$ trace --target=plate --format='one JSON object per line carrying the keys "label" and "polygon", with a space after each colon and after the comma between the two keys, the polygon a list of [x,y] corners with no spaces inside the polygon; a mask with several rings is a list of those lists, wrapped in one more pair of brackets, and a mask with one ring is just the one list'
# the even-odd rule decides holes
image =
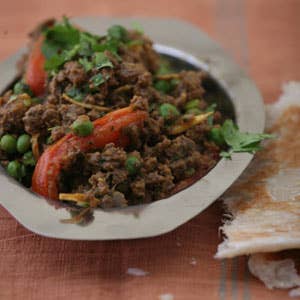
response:
{"label": "plate", "polygon": [[[84,226],[72,224],[63,224],[59,220],[69,218],[70,214],[66,209],[57,207],[23,187],[10,177],[1,169],[0,180],[1,194],[0,203],[26,228],[38,234],[49,237],[65,239],[82,240],[106,240],[143,238],[159,235],[171,231],[189,220],[201,212],[213,202],[236,180],[252,159],[252,155],[245,153],[237,153],[232,155],[232,160],[221,159],[215,167],[203,178],[188,188],[168,198],[148,204],[134,206],[122,209],[103,210],[99,209],[95,210],[91,222]],[[263,132],[265,119],[263,102],[260,94],[255,85],[234,61],[213,41],[203,32],[189,23],[172,19],[141,18],[83,17],[71,19],[72,21],[85,29],[98,34],[104,34],[110,25],[119,24],[130,28],[135,23],[140,24],[146,33],[155,43],[155,48],[161,53],[173,58],[177,61],[183,61],[189,65],[205,70],[230,99],[229,104],[233,106],[236,122],[242,131],[255,132]],[[12,81],[16,75],[16,63],[24,51],[22,50],[0,64],[0,90],[3,91]]]}

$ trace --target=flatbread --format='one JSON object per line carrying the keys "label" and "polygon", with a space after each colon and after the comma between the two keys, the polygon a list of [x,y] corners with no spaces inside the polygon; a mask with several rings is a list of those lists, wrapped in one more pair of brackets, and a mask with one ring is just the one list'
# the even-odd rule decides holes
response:
{"label": "flatbread", "polygon": [[254,254],[249,257],[248,263],[249,269],[252,274],[258,278],[270,289],[276,288],[287,289],[296,288],[289,293],[296,295],[298,288],[300,285],[300,277],[297,271],[297,266],[294,259],[295,254],[286,252],[288,253],[275,253],[277,254],[264,253]]}
{"label": "flatbread", "polygon": [[231,188],[227,191],[223,197],[227,212],[226,216],[230,215],[223,225],[222,230],[226,239],[219,245],[216,257],[221,258],[233,257],[239,255],[263,252],[271,252],[294,248],[300,248],[300,83],[292,82],[285,85],[283,94],[276,104],[267,106],[267,123],[269,127],[269,132],[277,134],[277,138],[266,143],[264,150],[260,151],[245,172]]}

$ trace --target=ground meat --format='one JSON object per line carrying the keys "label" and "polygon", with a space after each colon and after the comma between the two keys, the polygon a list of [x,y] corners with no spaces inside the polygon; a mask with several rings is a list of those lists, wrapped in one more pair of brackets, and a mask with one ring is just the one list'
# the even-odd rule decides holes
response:
{"label": "ground meat", "polygon": [[108,194],[104,196],[101,202],[101,207],[105,209],[105,208],[122,207],[126,207],[127,205],[127,201],[125,198],[124,194],[117,191],[114,191],[110,194]]}
{"label": "ground meat", "polygon": [[142,129],[145,140],[147,144],[151,146],[160,141],[161,141],[163,137],[161,133],[161,130],[163,127],[164,122],[162,118],[155,119],[150,117],[148,117],[144,124],[144,128]]}
{"label": "ground meat", "polygon": [[155,156],[152,156],[144,158],[143,171],[144,174],[146,174],[156,169],[157,165],[158,165],[158,161],[156,157]]}
{"label": "ground meat", "polygon": [[0,108],[0,132],[1,136],[4,132],[15,133],[20,133],[24,132],[24,127],[23,118],[25,114],[29,107],[25,105],[21,95],[18,98],[12,101],[7,102],[5,105]]}
{"label": "ground meat", "polygon": [[139,96],[134,96],[131,101],[131,105],[133,106],[133,109],[138,110],[143,110],[148,111],[149,107],[148,100],[149,99],[141,97]]}
{"label": "ground meat", "polygon": [[[198,151],[194,151],[188,156],[184,158],[173,161],[170,163],[170,167],[172,171],[172,173],[175,178],[177,182],[183,179],[192,175],[200,167],[202,163],[203,157]],[[207,167],[204,159],[204,167],[207,168]]]}
{"label": "ground meat", "polygon": [[200,72],[188,71],[183,71],[179,74],[181,79],[175,89],[175,94],[181,95],[183,91],[185,94],[186,92],[186,99],[198,99],[202,97],[204,93],[204,90],[201,85],[204,74]]}
{"label": "ground meat", "polygon": [[154,199],[160,199],[166,197],[174,187],[173,178],[174,180],[171,170],[169,166],[165,164],[158,164],[157,169],[157,170],[147,174],[145,174],[145,183],[147,187],[148,190],[151,194]]}
{"label": "ground meat", "polygon": [[98,111],[98,110],[93,109],[91,110],[87,113],[87,114],[91,121],[93,121],[103,116],[103,112]]}
{"label": "ground meat", "polygon": [[65,63],[64,68],[61,72],[60,70],[58,77],[59,76],[63,77],[59,80],[62,81],[62,78],[64,79],[68,79],[72,84],[77,85],[78,85],[86,80],[87,76],[87,75],[83,67],[79,62],[75,61],[72,61]]}
{"label": "ground meat", "polygon": [[204,152],[210,159],[210,167],[214,167],[213,166],[219,159],[219,154],[221,150],[221,148],[213,142],[211,141],[206,141],[204,142],[204,146],[203,148],[205,149]]}
{"label": "ground meat", "polygon": [[108,89],[104,88],[104,91],[91,94],[89,94],[84,98],[84,102],[90,104],[102,106],[106,105],[105,104],[105,99],[107,95],[107,90]]}
{"label": "ground meat", "polygon": [[189,129],[186,133],[186,137],[187,137],[192,140],[196,143],[202,145],[203,143],[207,138],[207,136],[211,128],[207,123],[207,122],[200,124]]}
{"label": "ground meat", "polygon": [[130,185],[130,186],[132,193],[134,197],[140,199],[144,199],[146,194],[146,187],[144,178],[139,177],[132,181]]}
{"label": "ground meat", "polygon": [[[139,36],[138,39],[142,42],[138,45],[135,45],[133,48],[129,47],[124,47],[120,49],[120,54],[122,55],[123,59],[129,62],[137,63],[141,63],[144,65],[145,69],[151,71],[149,72],[154,72],[158,69],[159,63],[159,57],[157,52],[155,52],[152,46],[152,41],[150,40],[144,36]],[[136,33],[131,33],[131,35],[136,36]]]}
{"label": "ground meat", "polygon": [[109,173],[111,177],[111,181],[112,185],[117,185],[123,182],[127,179],[128,175],[128,174],[127,170],[123,169],[115,169],[114,171],[110,172]]}
{"label": "ground meat", "polygon": [[146,70],[142,64],[127,62],[123,62],[122,64],[121,62],[117,75],[119,80],[121,84],[134,84],[138,81],[139,77],[140,76],[146,72]]}
{"label": "ground meat", "polygon": [[117,168],[124,166],[125,161],[127,157],[126,152],[122,149],[114,146],[114,144],[110,143],[105,146],[101,155],[102,167],[105,171],[112,171]]}
{"label": "ground meat", "polygon": [[76,86],[83,83],[87,80],[87,75],[82,65],[75,61],[70,61],[65,64],[63,69],[59,71],[56,75],[53,76],[48,85],[48,90],[49,94],[47,98],[48,102],[52,104],[56,104],[61,103],[61,95],[66,91],[72,87],[72,85]]}
{"label": "ground meat", "polygon": [[174,160],[188,156],[190,154],[196,150],[196,145],[194,141],[183,135],[180,135],[171,142],[168,147],[165,148],[165,154],[170,160]]}
{"label": "ground meat", "polygon": [[62,125],[66,126],[70,126],[78,117],[79,116],[84,115],[86,111],[85,110],[83,107],[73,104],[62,104],[61,106],[60,104],[58,111],[61,117],[62,123]]}
{"label": "ground meat", "polygon": [[68,127],[64,126],[58,126],[54,127],[51,131],[51,136],[50,134],[51,142],[52,143],[54,143],[64,136],[67,132],[68,131]]}
{"label": "ground meat", "polygon": [[138,89],[145,88],[151,86],[152,82],[152,74],[149,72],[145,72],[140,75],[139,75],[137,84],[135,88],[135,93],[137,90]]}
{"label": "ground meat", "polygon": [[89,179],[89,183],[91,184],[93,193],[95,197],[100,198],[108,193],[110,189],[109,190],[109,185],[106,181],[106,176],[105,174],[101,172],[97,172],[96,174],[92,175]]}
{"label": "ground meat", "polygon": [[84,155],[80,151],[74,147],[70,147],[67,152],[64,156],[61,162],[61,171],[59,181],[59,190],[62,192],[66,192],[69,190],[73,192],[77,191],[77,187],[87,180],[86,175],[88,175],[84,173],[83,163],[84,159]]}
{"label": "ground meat", "polygon": [[141,128],[134,124],[131,124],[123,129],[123,133],[126,137],[127,136],[130,141],[130,148],[133,149],[138,149],[140,148],[142,144],[141,135]]}
{"label": "ground meat", "polygon": [[154,147],[151,147],[145,146],[144,149],[145,156],[149,157],[154,156],[159,158],[164,152],[166,149],[166,148],[170,146],[171,142],[171,140],[165,137],[163,137],[162,141],[157,143]]}
{"label": "ground meat", "polygon": [[101,167],[101,153],[99,152],[91,152],[93,153],[89,153],[85,154],[85,165],[90,169],[92,173],[96,173],[96,172],[100,171]]}
{"label": "ground meat", "polygon": [[141,52],[140,56],[143,62],[147,69],[151,71],[151,72],[155,72],[158,68],[159,64],[159,60],[157,52],[155,52],[152,46],[152,42],[148,39],[144,39],[143,47],[143,51]]}
{"label": "ground meat", "polygon": [[49,104],[44,105],[39,104],[30,108],[26,113],[23,119],[24,124],[25,128],[25,131],[32,135],[38,133],[42,135],[47,135],[48,129],[56,126],[60,126],[61,122],[61,118],[56,106]]}

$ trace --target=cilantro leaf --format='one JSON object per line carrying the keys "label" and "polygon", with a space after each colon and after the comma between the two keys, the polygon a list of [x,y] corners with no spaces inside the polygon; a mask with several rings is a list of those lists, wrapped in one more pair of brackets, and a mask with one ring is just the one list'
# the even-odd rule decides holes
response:
{"label": "cilantro leaf", "polygon": [[48,71],[55,71],[65,62],[72,59],[78,52],[80,48],[80,31],[74,27],[70,24],[67,18],[64,18],[62,22],[57,23],[53,26],[48,28],[44,31],[45,39],[42,45],[42,51],[45,57],[46,57],[45,68]]}
{"label": "cilantro leaf", "polygon": [[81,32],[80,35],[80,47],[79,54],[83,56],[91,56],[93,53],[93,46],[97,44],[99,39],[100,38],[87,32]]}
{"label": "cilantro leaf", "polygon": [[144,31],[141,24],[137,22],[132,22],[132,25],[131,23],[133,30],[134,30],[140,34],[140,35],[144,34]]}
{"label": "cilantro leaf", "polygon": [[14,86],[13,89],[13,93],[16,95],[26,93],[30,96],[33,96],[33,92],[31,90],[29,86],[22,81],[18,81]]}
{"label": "cilantro leaf", "polygon": [[99,52],[94,54],[92,61],[88,60],[86,57],[82,58],[79,59],[79,63],[83,65],[84,69],[88,72],[89,71],[93,68],[95,67],[98,71],[99,70],[105,67],[113,68],[113,64],[103,52]]}
{"label": "cilantro leaf", "polygon": [[100,73],[98,74],[97,74],[91,77],[90,79],[94,86],[96,87],[102,84],[107,81],[110,77],[107,73],[107,75],[103,75]]}
{"label": "cilantro leaf", "polygon": [[57,54],[60,48],[60,46],[52,41],[47,39],[45,39],[42,45],[41,49],[43,54],[46,58],[47,59],[49,59]]}
{"label": "cilantro leaf", "polygon": [[109,27],[107,31],[108,33],[107,35],[109,39],[112,39],[123,42],[127,42],[128,40],[128,33],[126,29],[123,26],[119,25],[114,25],[110,27]]}
{"label": "cilantro leaf", "polygon": [[110,39],[101,44],[96,44],[92,46],[93,51],[96,52],[101,52],[108,51],[112,53],[120,62],[121,58],[118,54],[118,49],[120,44],[119,41],[118,41],[114,39]]}
{"label": "cilantro leaf", "polygon": [[230,150],[228,151],[222,151],[220,152],[220,156],[227,159],[231,159],[231,156],[233,152],[234,151]]}
{"label": "cilantro leaf", "polygon": [[79,61],[79,62],[84,68],[86,72],[90,71],[93,67],[93,62],[89,61],[85,56],[84,58],[80,58]]}
{"label": "cilantro leaf", "polygon": [[61,54],[57,54],[48,59],[45,63],[45,70],[49,71],[56,70],[62,65],[66,62],[70,60],[75,56],[76,56],[79,50],[80,46],[81,45],[75,45],[74,47],[69,50],[64,50]]}
{"label": "cilantro leaf", "polygon": [[[221,151],[220,156],[227,158],[231,158],[232,153],[243,152],[254,153],[261,150],[260,142],[266,139],[275,138],[275,135],[261,133],[263,134],[254,133],[240,132],[238,126],[231,120],[226,120],[220,128],[219,132],[222,136],[227,146],[229,146],[229,151]],[[213,140],[213,134],[212,137]]]}
{"label": "cilantro leaf", "polygon": [[46,71],[56,71],[65,61],[64,57],[60,55],[55,55],[53,56],[47,60],[46,61],[44,67]]}
{"label": "cilantro leaf", "polygon": [[45,32],[44,32],[46,39],[46,40],[50,41],[54,44],[61,47],[62,48],[70,48],[74,46],[79,43],[80,39],[80,34],[79,30],[72,26],[69,22],[67,18],[64,18],[63,22],[55,24],[54,26],[47,28]]}
{"label": "cilantro leaf", "polygon": [[95,53],[94,56],[93,62],[94,62],[96,69],[98,69],[98,70],[102,68],[107,67],[113,68],[113,64],[112,63],[104,53],[100,52],[99,53]]}
{"label": "cilantro leaf", "polygon": [[80,88],[73,87],[66,92],[68,96],[75,100],[80,102],[84,99],[85,95],[86,94],[79,89]]}
{"label": "cilantro leaf", "polygon": [[122,60],[118,54],[118,49],[120,46],[128,41],[128,33],[126,29],[119,25],[111,26],[108,30],[108,34],[104,39],[99,36],[79,30],[70,24],[66,16],[63,20],[44,30],[45,39],[42,45],[42,51],[46,59],[45,66],[45,70],[49,72],[50,76],[54,74],[63,66],[65,62],[69,61],[75,58],[83,65],[86,71],[88,71],[95,67],[99,69],[106,67],[112,68],[113,65],[109,59],[102,53],[93,54],[96,52],[110,51],[118,60]]}
{"label": "cilantro leaf", "polygon": [[134,39],[136,40],[131,40],[127,42],[126,43],[127,46],[130,47],[136,46],[143,45],[144,41],[139,39]]}
{"label": "cilantro leaf", "polygon": [[[205,112],[214,112],[217,106],[217,105],[218,104],[214,103],[212,104],[206,108]],[[211,127],[213,124],[213,120],[214,116],[213,114],[209,116],[207,120],[208,123]]]}

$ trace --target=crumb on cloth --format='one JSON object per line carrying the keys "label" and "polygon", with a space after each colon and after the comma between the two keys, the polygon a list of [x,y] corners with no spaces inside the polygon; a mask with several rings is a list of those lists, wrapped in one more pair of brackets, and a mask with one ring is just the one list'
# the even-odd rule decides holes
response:
{"label": "crumb on cloth", "polygon": [[149,275],[149,272],[143,270],[139,268],[128,268],[126,273],[129,275],[134,276],[144,276]]}
{"label": "crumb on cloth", "polygon": [[160,300],[174,300],[175,299],[173,295],[169,293],[165,294],[161,294],[159,297]]}

